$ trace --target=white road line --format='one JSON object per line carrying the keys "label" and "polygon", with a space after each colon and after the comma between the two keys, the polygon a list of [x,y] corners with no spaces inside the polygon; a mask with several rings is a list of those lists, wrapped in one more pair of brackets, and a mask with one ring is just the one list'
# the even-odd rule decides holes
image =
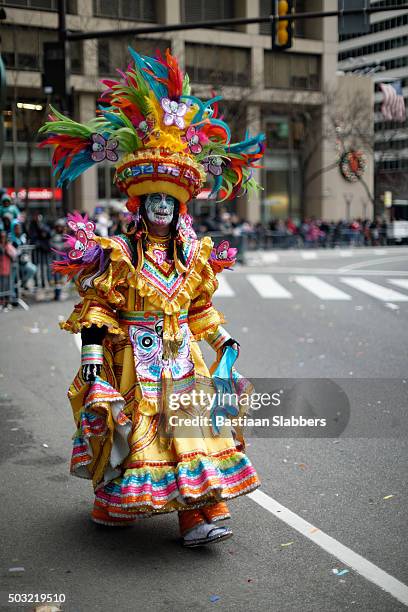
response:
{"label": "white road line", "polygon": [[[353,569],[359,574],[394,597],[403,604],[408,606],[408,587],[380,568],[327,534],[314,526],[260,490],[256,490],[248,495],[254,502],[270,512],[277,518],[281,520],[336,558]],[[81,350],[81,334],[74,334],[74,340],[79,350]],[[266,275],[251,275],[257,277]]]}
{"label": "white road line", "polygon": [[287,299],[292,298],[292,294],[276,281],[272,276],[263,274],[250,274],[247,278],[252,285],[261,297],[271,299],[269,298],[278,299]]}
{"label": "white road line", "polygon": [[215,294],[215,297],[231,297],[235,296],[235,293],[230,285],[227,280],[226,280],[224,275],[218,275],[217,279],[219,284],[218,288]]}
{"label": "white road line", "polygon": [[295,281],[304,288],[323,300],[352,300],[351,296],[339,289],[331,285],[325,281],[315,276],[310,276],[305,275],[301,276],[296,276]]}
{"label": "white road line", "polygon": [[340,257],[346,258],[347,257],[351,257],[353,256],[353,252],[352,251],[340,250],[336,252],[340,255]]}
{"label": "white road line", "polygon": [[339,542],[335,539],[314,526],[260,490],[256,490],[248,495],[253,501],[271,513],[277,518],[281,520],[343,563],[347,565],[359,574],[394,597],[403,604],[408,605],[408,586],[398,580],[383,570],[360,555]]}
{"label": "white road line", "polygon": [[306,251],[302,251],[301,254],[301,258],[305,260],[310,260],[317,259],[317,253],[316,253],[312,251],[310,252]]}
{"label": "white road line", "polygon": [[408,290],[408,279],[388,279],[390,283],[402,288]]}
{"label": "white road line", "polygon": [[352,270],[357,270],[355,269],[361,270],[362,273],[366,274],[365,268],[369,266],[376,266],[384,263],[404,261],[407,261],[408,255],[404,255],[406,256],[390,257],[379,259],[374,261],[372,260],[368,261],[368,260],[357,262],[343,267],[338,269],[340,273],[347,273]]}
{"label": "white road line", "polygon": [[384,287],[361,277],[341,277],[341,281],[349,286],[384,302],[408,302],[408,296],[387,287]]}
{"label": "white road line", "polygon": [[81,352],[82,346],[81,334],[79,333],[75,334],[74,335],[74,341],[79,351]]}

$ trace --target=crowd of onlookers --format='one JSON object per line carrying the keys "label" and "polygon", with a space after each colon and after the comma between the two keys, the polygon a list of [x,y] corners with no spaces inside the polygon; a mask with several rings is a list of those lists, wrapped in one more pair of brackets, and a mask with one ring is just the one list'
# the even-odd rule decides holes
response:
{"label": "crowd of onlookers", "polygon": [[[18,207],[4,189],[0,189],[0,309],[8,309],[17,302],[24,292],[52,287],[56,301],[60,299],[62,288],[62,278],[52,272],[50,264],[53,258],[58,258],[58,253],[64,250],[64,236],[67,232],[66,221],[63,217],[52,222],[36,211],[29,215]],[[331,248],[344,245],[359,246],[376,246],[386,244],[387,238],[387,225],[384,219],[378,218],[373,221],[360,219],[333,221],[310,218],[297,222],[289,218],[285,220],[275,219],[267,223],[252,223],[218,206],[214,217],[199,214],[194,221],[194,228],[199,235],[209,233],[216,242],[226,237],[242,250],[253,249],[312,247]],[[92,219],[95,224],[95,233],[100,236],[116,235],[125,232],[130,217],[124,212],[107,213],[103,208],[96,208]]]}
{"label": "crowd of onlookers", "polygon": [[216,232],[227,233],[237,237],[244,236],[249,248],[271,248],[316,247],[330,248],[347,245],[354,246],[379,246],[387,243],[387,220],[378,217],[374,220],[357,218],[350,221],[343,220],[337,221],[329,221],[321,219],[307,218],[297,222],[289,217],[285,220],[273,219],[267,223],[260,223],[252,224],[246,220],[240,218],[235,214],[223,211],[219,216],[209,220],[203,217],[198,219],[197,227],[200,232]]}

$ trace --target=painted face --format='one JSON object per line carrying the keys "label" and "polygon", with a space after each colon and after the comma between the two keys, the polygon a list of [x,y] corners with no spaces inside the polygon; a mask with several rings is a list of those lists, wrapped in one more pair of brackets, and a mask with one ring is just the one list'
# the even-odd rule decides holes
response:
{"label": "painted face", "polygon": [[176,203],[176,199],[169,195],[164,193],[154,193],[147,196],[145,203],[147,217],[150,222],[159,225],[169,225],[173,219],[174,207]]}

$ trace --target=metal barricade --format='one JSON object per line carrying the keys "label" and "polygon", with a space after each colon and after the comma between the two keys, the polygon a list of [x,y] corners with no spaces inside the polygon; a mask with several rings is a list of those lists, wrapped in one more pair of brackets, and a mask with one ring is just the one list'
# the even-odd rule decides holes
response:
{"label": "metal barricade", "polygon": [[37,269],[35,279],[35,284],[36,288],[48,289],[51,285],[51,269],[50,267],[52,259],[52,253],[49,251],[45,251],[39,247],[33,247],[32,254],[32,261]]}
{"label": "metal barricade", "polygon": [[20,306],[26,310],[30,309],[27,303],[22,297],[22,288],[26,281],[35,276],[36,268],[32,262],[32,254],[35,247],[31,245],[20,245],[17,249],[17,254],[15,258],[10,264],[10,274],[6,277],[0,277],[0,303],[4,306]]}

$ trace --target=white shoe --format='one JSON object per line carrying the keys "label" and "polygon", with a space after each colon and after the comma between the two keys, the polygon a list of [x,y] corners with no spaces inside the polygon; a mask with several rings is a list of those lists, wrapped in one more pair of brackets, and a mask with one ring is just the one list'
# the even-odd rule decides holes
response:
{"label": "white shoe", "polygon": [[232,537],[233,533],[231,529],[227,527],[219,527],[211,523],[204,523],[195,527],[186,533],[183,538],[183,546],[188,547],[202,546],[210,543],[214,543]]}

